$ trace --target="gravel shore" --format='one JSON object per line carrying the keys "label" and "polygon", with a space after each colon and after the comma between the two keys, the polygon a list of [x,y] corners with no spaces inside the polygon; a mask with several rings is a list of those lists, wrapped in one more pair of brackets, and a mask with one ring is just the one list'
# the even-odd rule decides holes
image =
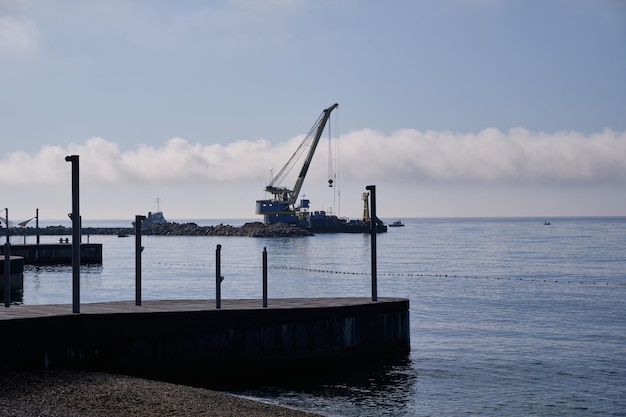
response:
{"label": "gravel shore", "polygon": [[186,416],[243,417],[249,416],[262,417],[268,416],[289,417],[313,417],[318,415],[288,408],[250,400],[217,391],[131,377],[127,376],[77,371],[39,371],[41,372],[0,373],[0,415],[10,417],[75,417],[132,416]]}

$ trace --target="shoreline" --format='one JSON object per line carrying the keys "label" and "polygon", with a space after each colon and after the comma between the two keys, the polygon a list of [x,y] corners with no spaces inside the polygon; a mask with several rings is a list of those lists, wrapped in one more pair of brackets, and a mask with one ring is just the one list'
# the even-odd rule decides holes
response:
{"label": "shoreline", "polygon": [[97,372],[58,370],[0,373],[0,414],[4,416],[17,417],[29,417],[33,416],[56,417],[142,416],[171,416],[188,417],[203,416],[226,417],[244,417],[248,416],[263,417],[320,417],[321,415],[240,397],[224,392],[122,375]]}

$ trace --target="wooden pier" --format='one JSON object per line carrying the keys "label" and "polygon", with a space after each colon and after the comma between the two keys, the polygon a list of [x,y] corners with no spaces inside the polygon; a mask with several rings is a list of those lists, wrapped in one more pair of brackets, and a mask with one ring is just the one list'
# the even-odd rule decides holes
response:
{"label": "wooden pier", "polygon": [[262,307],[261,300],[222,300],[220,309],[215,309],[215,300],[174,300],[144,301],[139,307],[131,301],[81,304],[81,314],[73,314],[71,305],[20,305],[0,309],[0,332],[9,336],[0,346],[0,370],[63,368],[96,370],[167,379],[222,382],[239,378],[267,378],[298,369],[319,370],[347,362],[364,364],[387,355],[406,354],[410,349],[409,326],[409,300],[394,298],[382,298],[377,301],[365,298],[291,298],[268,300],[268,307]]}

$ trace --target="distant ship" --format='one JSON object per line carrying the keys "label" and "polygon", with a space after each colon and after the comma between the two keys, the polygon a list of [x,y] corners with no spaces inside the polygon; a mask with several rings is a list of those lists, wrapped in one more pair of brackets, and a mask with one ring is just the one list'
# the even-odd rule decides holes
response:
{"label": "distant ship", "polygon": [[[141,223],[143,227],[148,227],[154,224],[166,224],[168,223],[159,207],[160,200],[158,197],[156,200],[157,208],[157,212],[148,212],[148,214],[144,220],[143,219]],[[132,222],[133,227],[135,226],[135,222]]]}
{"label": "distant ship", "polygon": [[162,211],[157,211],[159,212],[148,212],[146,219],[141,223],[145,225],[145,226],[149,226],[153,224],[163,224],[168,223],[166,219],[165,219]]}
{"label": "distant ship", "polygon": [[[313,233],[369,233],[371,221],[368,202],[369,193],[363,193],[364,211],[362,219],[356,220],[351,220],[328,214],[324,211],[310,211],[310,200],[304,198],[297,204],[299,194],[301,190],[315,151],[331,113],[339,105],[336,103],[323,110],[316,122],[295,152],[278,174],[272,176],[270,183],[265,188],[265,192],[270,193],[272,197],[256,201],[256,214],[263,215],[265,224],[284,223],[300,227]],[[294,185],[291,189],[280,185],[299,161],[304,156],[302,167],[298,170],[299,174]],[[377,233],[387,232],[387,226],[377,217],[375,221]],[[333,175],[329,174],[328,186],[333,188],[334,184]]]}

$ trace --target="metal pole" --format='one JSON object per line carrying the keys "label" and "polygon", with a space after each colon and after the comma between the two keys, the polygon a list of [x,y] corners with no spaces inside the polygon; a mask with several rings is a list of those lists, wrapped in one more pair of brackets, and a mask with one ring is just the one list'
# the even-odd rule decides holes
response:
{"label": "metal pole", "polygon": [[371,271],[372,301],[377,301],[377,244],[376,240],[377,236],[377,225],[376,202],[376,185],[370,185],[365,187],[370,193],[370,225],[371,247]]}
{"label": "metal pole", "polygon": [[4,303],[6,308],[10,307],[11,301],[11,296],[10,292],[11,288],[11,276],[10,253],[10,242],[9,215],[8,208],[5,208],[6,216],[6,225],[7,229],[6,242],[4,246]]}
{"label": "metal pole", "polygon": [[263,274],[263,306],[265,309],[268,305],[268,299],[267,292],[268,294],[267,269],[267,252],[266,247],[264,247],[263,252],[263,262],[262,266]]}
{"label": "metal pole", "polygon": [[39,210],[37,207],[36,212],[36,240],[35,257],[37,263],[39,259],[39,250],[40,240],[39,221]]}
{"label": "metal pole", "polygon": [[4,249],[4,301],[5,307],[10,307],[11,301],[11,273],[10,250],[10,244],[5,242]]}
{"label": "metal pole", "polygon": [[80,211],[79,188],[79,155],[65,156],[66,161],[72,163],[72,212],[70,216],[72,221],[72,255],[73,285],[72,287],[73,313],[80,313]]}
{"label": "metal pole", "polygon": [[36,244],[38,245],[40,244],[40,240],[39,221],[39,210],[37,207],[36,212]]}
{"label": "metal pole", "polygon": [[6,243],[9,244],[10,244],[10,238],[9,219],[9,215],[8,208],[5,208],[6,216]]}
{"label": "metal pole", "polygon": [[221,283],[224,278],[221,274],[221,244],[218,244],[216,248],[216,309],[221,309]]}
{"label": "metal pole", "polygon": [[135,300],[135,304],[140,307],[142,298],[141,291],[142,290],[141,283],[142,285],[141,278],[142,273],[141,266],[141,256],[143,249],[141,239],[141,222],[147,217],[142,215],[136,215],[135,218],[135,285],[136,289]]}

